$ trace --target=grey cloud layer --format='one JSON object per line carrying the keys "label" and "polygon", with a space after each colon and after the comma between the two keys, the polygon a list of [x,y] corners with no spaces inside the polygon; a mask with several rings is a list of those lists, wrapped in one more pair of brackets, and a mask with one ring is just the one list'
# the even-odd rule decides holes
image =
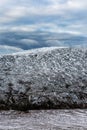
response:
{"label": "grey cloud layer", "polygon": [[[13,28],[17,30],[18,29],[26,31],[26,26],[30,26],[31,25],[30,31],[34,31],[38,30],[52,32],[68,32],[77,34],[81,34],[86,35],[87,33],[87,20],[86,16],[87,6],[87,0],[40,0],[14,0],[16,1],[8,0],[0,0],[0,27],[3,27],[0,29],[6,28],[7,30],[9,26],[11,30]],[[22,28],[19,28],[19,24],[20,26]]]}
{"label": "grey cloud layer", "polygon": [[0,0],[0,53],[6,53],[18,51],[29,49],[36,48],[54,46],[87,46],[87,12],[87,0]]}
{"label": "grey cloud layer", "polygon": [[[87,46],[86,44],[87,42],[87,37],[86,37],[75,35],[70,34],[66,33],[56,33],[40,32],[28,32],[13,31],[15,32],[9,31],[10,32],[6,31],[8,32],[2,32],[1,34],[0,41],[0,45],[6,46],[4,45],[13,47],[15,46],[20,52],[19,48],[25,50],[36,48],[46,47],[57,46],[71,46],[69,47],[74,46]],[[10,49],[9,47],[8,49]]]}

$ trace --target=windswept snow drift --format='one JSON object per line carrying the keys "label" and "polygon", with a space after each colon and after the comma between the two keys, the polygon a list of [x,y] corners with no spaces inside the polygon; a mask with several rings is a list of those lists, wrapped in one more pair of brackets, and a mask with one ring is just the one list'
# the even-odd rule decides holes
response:
{"label": "windswept snow drift", "polygon": [[36,109],[43,109],[48,108],[46,109],[53,108],[87,108],[87,49],[83,48],[58,48],[54,47],[56,48],[45,48],[28,51],[9,55],[0,56],[0,109],[15,109],[19,110]]}

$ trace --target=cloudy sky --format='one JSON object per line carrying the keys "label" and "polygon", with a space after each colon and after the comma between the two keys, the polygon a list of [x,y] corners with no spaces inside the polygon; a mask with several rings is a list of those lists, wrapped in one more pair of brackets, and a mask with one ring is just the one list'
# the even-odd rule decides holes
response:
{"label": "cloudy sky", "polygon": [[9,30],[9,29],[13,31],[37,31],[54,32],[64,32],[78,34],[87,35],[87,0],[0,0],[0,30],[2,31]]}
{"label": "cloudy sky", "polygon": [[6,53],[18,50],[24,50],[28,49],[44,47],[55,46],[64,46],[69,45],[67,46],[78,45],[87,46],[87,0],[0,0],[0,53],[4,52]]}

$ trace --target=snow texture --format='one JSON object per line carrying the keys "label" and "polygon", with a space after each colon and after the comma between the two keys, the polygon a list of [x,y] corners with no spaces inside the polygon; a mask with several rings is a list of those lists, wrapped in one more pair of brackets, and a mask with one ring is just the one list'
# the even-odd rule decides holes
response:
{"label": "snow texture", "polygon": [[66,48],[50,47],[52,48],[47,48],[37,49],[29,51],[27,51],[10,55],[1,55],[0,58],[0,109],[12,109],[21,110],[38,109],[67,108],[87,108],[87,49],[85,48]]}

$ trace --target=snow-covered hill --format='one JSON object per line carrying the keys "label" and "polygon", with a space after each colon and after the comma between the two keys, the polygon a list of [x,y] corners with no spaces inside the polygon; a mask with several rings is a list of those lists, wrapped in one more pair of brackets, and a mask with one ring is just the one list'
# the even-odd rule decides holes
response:
{"label": "snow-covered hill", "polygon": [[61,48],[53,47],[55,48],[50,47],[52,48],[45,48],[32,50],[19,53],[11,54],[13,55],[8,55],[0,56],[0,108],[3,109],[7,109],[7,108],[23,110],[29,109],[48,108],[87,108],[87,49],[85,48]]}
{"label": "snow-covered hill", "polygon": [[2,53],[2,55],[6,54],[10,54],[23,51],[21,48],[18,48],[10,46],[4,45],[0,45],[0,56]]}

